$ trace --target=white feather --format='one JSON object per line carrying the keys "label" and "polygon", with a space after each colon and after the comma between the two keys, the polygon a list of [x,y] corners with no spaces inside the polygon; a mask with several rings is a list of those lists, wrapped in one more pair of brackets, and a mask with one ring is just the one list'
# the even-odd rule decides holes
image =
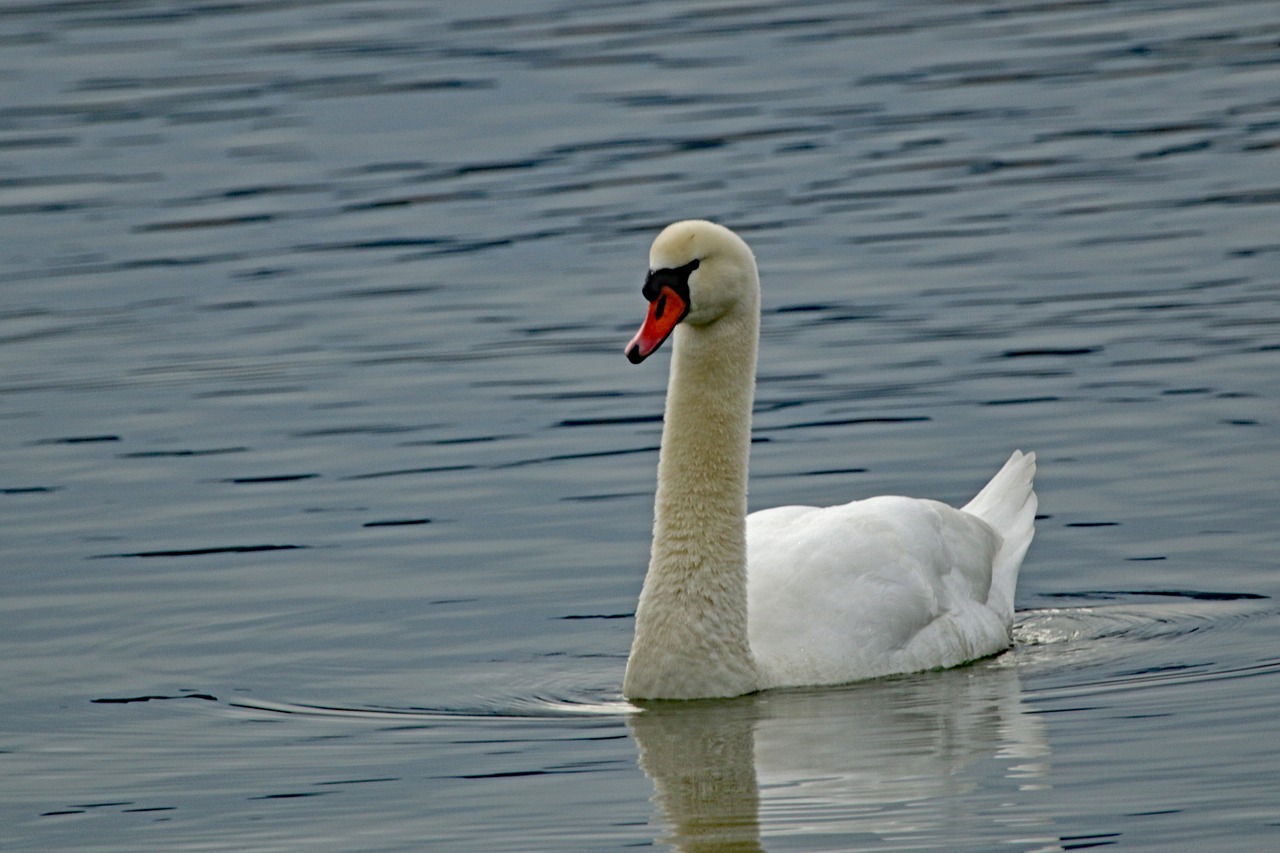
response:
{"label": "white feather", "polygon": [[727,228],[690,220],[667,227],[653,243],[650,268],[675,270],[699,261],[688,279],[690,311],[676,330],[660,458],[653,547],[636,619],[636,631],[623,689],[630,698],[688,698],[730,696],[767,688],[836,684],[885,675],[949,667],[998,653],[1009,646],[1016,577],[1035,530],[1034,455],[1018,452],[962,510],[935,501],[898,497],[878,497],[825,508],[787,506],[744,515],[759,316],[759,279],[749,247]]}

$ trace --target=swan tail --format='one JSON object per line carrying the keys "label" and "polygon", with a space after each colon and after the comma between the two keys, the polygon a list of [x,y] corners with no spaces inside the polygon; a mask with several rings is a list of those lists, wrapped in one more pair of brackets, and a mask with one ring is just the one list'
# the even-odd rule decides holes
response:
{"label": "swan tail", "polygon": [[987,604],[1008,622],[1012,618],[1014,596],[1019,570],[1034,535],[1034,523],[1038,500],[1034,490],[1035,454],[1015,451],[1003,467],[962,510],[983,520],[1000,535],[1002,542],[993,560],[992,580]]}

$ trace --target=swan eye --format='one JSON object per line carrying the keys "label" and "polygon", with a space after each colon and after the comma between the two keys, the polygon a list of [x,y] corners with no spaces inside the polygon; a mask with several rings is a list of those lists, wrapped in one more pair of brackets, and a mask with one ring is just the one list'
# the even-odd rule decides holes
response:
{"label": "swan eye", "polygon": [[689,277],[701,265],[698,258],[680,267],[650,270],[646,278],[642,292],[647,301],[651,302],[658,298],[663,287],[669,287],[688,301]]}

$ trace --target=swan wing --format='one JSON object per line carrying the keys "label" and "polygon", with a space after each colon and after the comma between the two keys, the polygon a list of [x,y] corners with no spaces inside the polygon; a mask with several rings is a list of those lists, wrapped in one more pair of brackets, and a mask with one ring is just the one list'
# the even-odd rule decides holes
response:
{"label": "swan wing", "polygon": [[833,507],[783,507],[754,513],[747,517],[749,638],[764,687],[843,683],[888,674],[952,666],[1001,651],[1009,643],[1007,620],[987,605],[992,582],[992,566],[1004,540],[991,525],[976,516],[935,501],[892,496],[873,498]]}

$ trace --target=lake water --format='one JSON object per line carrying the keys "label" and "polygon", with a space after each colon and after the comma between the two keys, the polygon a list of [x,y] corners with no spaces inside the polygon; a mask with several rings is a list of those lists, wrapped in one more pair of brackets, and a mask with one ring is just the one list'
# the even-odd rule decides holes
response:
{"label": "lake water", "polygon": [[[1274,2],[486,2],[30,2],[0,8],[0,848],[74,851],[848,851],[1273,850],[1280,841],[1280,525],[1280,9]],[[741,230],[757,251],[766,288],[751,504],[834,503],[888,491],[965,502],[1016,447],[1039,452],[1041,521],[1019,585],[1015,649],[969,668],[828,689],[632,709],[618,693],[647,552],[667,353],[633,368],[621,350],[640,320],[648,242],[668,220],[712,217]]]}

